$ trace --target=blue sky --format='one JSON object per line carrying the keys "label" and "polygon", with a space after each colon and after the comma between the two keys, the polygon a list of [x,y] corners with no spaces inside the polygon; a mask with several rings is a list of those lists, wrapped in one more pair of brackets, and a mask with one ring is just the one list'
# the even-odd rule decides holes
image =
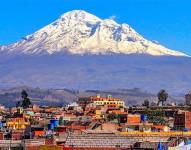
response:
{"label": "blue sky", "polygon": [[187,53],[187,54],[191,54],[191,0],[1,0],[0,5],[0,45],[6,44],[14,42],[27,35],[34,32],[39,29],[57,19],[59,16],[68,11],[76,9],[80,9],[85,10],[96,15],[101,18],[108,18],[115,15],[115,20],[120,23],[127,23],[133,27],[136,31],[143,35],[146,39],[156,40],[167,47],[176,50],[180,50]]}

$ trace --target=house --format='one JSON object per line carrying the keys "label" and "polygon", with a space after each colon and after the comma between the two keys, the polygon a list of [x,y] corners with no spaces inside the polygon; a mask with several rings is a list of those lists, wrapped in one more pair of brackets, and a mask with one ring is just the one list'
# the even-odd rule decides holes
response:
{"label": "house", "polygon": [[182,111],[184,112],[178,112],[175,116],[174,125],[174,129],[178,130],[182,130],[181,131],[185,129],[190,130],[191,130],[191,112],[187,111]]}
{"label": "house", "polygon": [[7,120],[6,124],[8,128],[17,130],[24,129],[29,125],[31,124],[24,118],[11,118]]}

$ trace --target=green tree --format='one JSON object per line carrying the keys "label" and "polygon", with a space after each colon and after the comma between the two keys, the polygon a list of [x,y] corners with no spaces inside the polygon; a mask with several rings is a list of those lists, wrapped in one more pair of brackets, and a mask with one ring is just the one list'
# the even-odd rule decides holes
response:
{"label": "green tree", "polygon": [[16,104],[16,107],[20,107],[21,105],[19,100]]}
{"label": "green tree", "polygon": [[59,119],[59,125],[63,125],[63,117],[62,115]]}
{"label": "green tree", "polygon": [[28,99],[28,95],[26,91],[24,90],[23,89],[21,93],[22,101],[22,107],[25,108],[29,108],[29,107],[31,104],[31,102],[29,98]]}
{"label": "green tree", "polygon": [[148,108],[149,108],[150,104],[148,99],[146,99],[145,101],[144,99],[143,106],[144,106]]}
{"label": "green tree", "polygon": [[38,121],[37,121],[31,117],[29,119],[30,125],[38,125],[39,124]]}
{"label": "green tree", "polygon": [[162,102],[162,106],[163,106],[165,101],[166,101],[168,97],[168,93],[163,89],[162,90],[161,89],[157,95],[158,99],[158,106],[160,102]]}
{"label": "green tree", "polygon": [[144,114],[147,115],[149,121],[150,121],[154,124],[158,124],[165,125],[166,123],[164,117],[165,119],[165,112],[161,109],[158,109],[154,110],[145,110]]}

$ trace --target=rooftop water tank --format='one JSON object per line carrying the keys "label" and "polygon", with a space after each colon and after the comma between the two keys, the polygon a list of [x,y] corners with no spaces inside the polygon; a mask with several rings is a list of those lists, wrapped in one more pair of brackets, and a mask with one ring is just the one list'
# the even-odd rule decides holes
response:
{"label": "rooftop water tank", "polygon": [[50,122],[50,124],[53,124],[55,128],[56,127],[59,125],[59,120],[57,119],[51,119]]}
{"label": "rooftop water tank", "polygon": [[48,130],[53,130],[54,129],[54,125],[55,124],[51,123],[49,124],[48,125]]}
{"label": "rooftop water tank", "polygon": [[144,122],[148,120],[148,119],[147,115],[142,114],[141,117],[141,121]]}

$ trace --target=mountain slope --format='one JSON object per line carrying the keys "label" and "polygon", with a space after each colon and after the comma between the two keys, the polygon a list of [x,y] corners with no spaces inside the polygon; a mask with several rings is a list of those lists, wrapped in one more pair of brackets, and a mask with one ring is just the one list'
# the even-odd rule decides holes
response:
{"label": "mountain slope", "polygon": [[149,41],[145,39],[128,25],[126,24],[119,24],[112,20],[108,19],[103,20],[93,15],[81,10],[73,10],[75,11],[68,12],[63,15],[57,20],[51,24],[28,36],[27,36],[20,41],[10,45],[6,46],[1,46],[0,51],[5,52],[13,53],[36,54],[40,53],[51,54],[62,52],[74,54],[108,54],[112,53],[123,54],[146,54],[158,56],[164,55],[183,56],[187,56],[180,52],[174,51],[164,47],[158,43]]}
{"label": "mountain slope", "polygon": [[148,91],[149,92],[157,93],[162,88],[166,89],[170,95],[175,94],[184,94],[191,89],[191,68],[190,70],[191,60],[189,57],[169,57],[163,56],[159,57],[139,55],[66,55],[56,54],[54,55],[36,55],[14,56],[7,58],[4,56],[0,57],[0,88],[20,86],[26,85],[26,86],[46,88],[64,88],[84,90],[89,89],[114,89],[121,88],[125,89],[130,88],[140,88]]}

